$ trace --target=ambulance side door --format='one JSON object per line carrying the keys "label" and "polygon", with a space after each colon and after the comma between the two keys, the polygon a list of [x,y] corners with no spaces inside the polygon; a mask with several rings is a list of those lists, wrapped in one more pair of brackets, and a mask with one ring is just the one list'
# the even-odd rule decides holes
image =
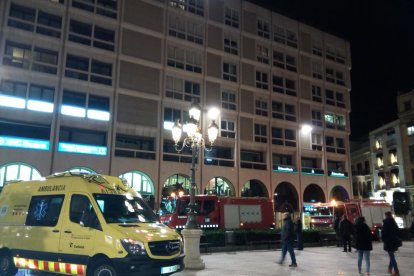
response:
{"label": "ambulance side door", "polygon": [[89,227],[85,227],[81,224],[81,220],[85,213],[92,214],[96,214],[94,209],[88,196],[80,193],[70,195],[70,201],[68,205],[67,212],[63,215],[67,216],[63,221],[61,232],[61,237],[59,249],[61,254],[60,255],[63,262],[75,264],[85,264],[88,258],[93,252],[94,248],[96,231],[100,231],[95,228]]}
{"label": "ambulance side door", "polygon": [[62,222],[61,215],[64,209],[63,204],[65,197],[63,194],[57,194],[53,195],[38,195],[32,196],[27,215],[25,226],[25,233],[19,237],[21,239],[19,248],[23,251],[18,253],[21,258],[56,261],[59,253],[58,249],[60,236],[60,230]]}

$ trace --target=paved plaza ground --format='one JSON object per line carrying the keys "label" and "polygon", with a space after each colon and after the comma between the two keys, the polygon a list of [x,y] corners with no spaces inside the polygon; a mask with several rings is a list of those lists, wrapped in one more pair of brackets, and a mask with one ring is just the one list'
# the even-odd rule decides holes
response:
{"label": "paved plaza ground", "polygon": [[[357,255],[356,251],[349,253],[342,252],[342,248],[331,246],[325,247],[312,247],[306,248],[302,251],[295,251],[298,265],[297,269],[288,267],[290,263],[290,258],[288,254],[283,265],[276,264],[281,254],[281,250],[266,250],[244,251],[201,254],[206,267],[204,270],[197,271],[185,270],[173,275],[180,276],[215,276],[228,275],[237,276],[304,275],[308,276],[325,275],[329,276],[338,275],[358,275],[357,264]],[[414,275],[414,242],[404,242],[403,246],[396,254],[401,276]],[[387,270],[389,257],[383,249],[383,244],[378,242],[374,244],[374,249],[371,253],[371,275],[388,275]],[[366,265],[363,262],[363,272]]]}
{"label": "paved plaza ground", "polygon": [[[331,246],[323,247],[310,247],[306,248],[302,251],[295,251],[297,259],[298,268],[289,268],[290,259],[288,254],[283,265],[276,264],[281,254],[281,250],[258,250],[226,252],[202,254],[201,257],[205,264],[206,268],[198,271],[187,270],[174,274],[174,276],[220,276],[227,275],[236,276],[299,275],[313,276],[322,275],[330,276],[337,275],[358,275],[357,270],[357,255],[356,251],[349,253],[342,252],[342,248]],[[400,270],[400,275],[405,276],[414,275],[414,242],[404,242],[403,246],[396,254],[398,263]],[[382,249],[383,244],[379,242],[374,243],[374,249],[371,253],[371,275],[381,276],[390,275],[387,273],[388,259],[388,254]],[[45,275],[47,274],[31,273],[25,270],[19,270],[18,276]],[[363,262],[363,271],[365,266]]]}

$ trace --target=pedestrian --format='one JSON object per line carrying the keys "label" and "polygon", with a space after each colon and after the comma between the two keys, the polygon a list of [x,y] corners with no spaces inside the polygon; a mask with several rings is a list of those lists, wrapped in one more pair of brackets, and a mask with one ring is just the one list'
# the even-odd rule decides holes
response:
{"label": "pedestrian", "polygon": [[300,216],[299,218],[298,216],[295,226],[295,230],[297,241],[297,249],[299,250],[303,250],[303,244],[302,233],[303,227]]}
{"label": "pedestrian", "polygon": [[334,228],[336,236],[336,245],[337,247],[341,247],[342,246],[341,241],[342,238],[340,233],[339,231],[340,217],[341,216],[337,215],[334,221]]}
{"label": "pedestrian", "polygon": [[345,213],[339,225],[339,230],[342,238],[343,248],[344,248],[343,252],[347,252],[347,249],[350,253],[351,251],[351,237],[353,230],[353,226],[351,222],[348,219],[346,215]]}
{"label": "pedestrian", "polygon": [[281,235],[282,250],[282,254],[280,259],[278,263],[283,264],[285,257],[287,252],[289,252],[291,260],[291,265],[290,263],[289,267],[297,267],[297,264],[295,255],[293,247],[294,235],[294,227],[293,223],[291,219],[290,213],[286,212],[284,213],[283,214],[283,223]]}
{"label": "pedestrian", "polygon": [[397,261],[396,263],[395,253],[402,244],[401,240],[399,236],[399,230],[397,225],[390,211],[385,212],[385,218],[383,221],[383,226],[381,234],[382,239],[384,246],[384,250],[388,253],[390,261],[388,267],[388,273],[394,276],[399,276],[399,271]]}
{"label": "pedestrian", "polygon": [[357,218],[356,224],[354,226],[354,236],[356,248],[358,252],[358,263],[357,261],[359,275],[361,272],[362,261],[364,257],[365,260],[365,265],[366,275],[370,275],[370,252],[373,249],[372,244],[372,235],[370,230],[368,226],[365,221],[365,219],[362,215],[361,217]]}

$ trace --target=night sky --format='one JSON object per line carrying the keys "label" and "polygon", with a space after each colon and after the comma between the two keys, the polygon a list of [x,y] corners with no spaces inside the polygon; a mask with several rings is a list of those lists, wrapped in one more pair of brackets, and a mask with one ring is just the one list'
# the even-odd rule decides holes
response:
{"label": "night sky", "polygon": [[337,36],[347,39],[351,44],[352,65],[351,76],[351,140],[358,140],[373,130],[398,118],[397,113],[396,95],[400,92],[405,92],[414,89],[414,1],[410,0],[277,0],[270,1],[264,0],[250,0],[252,2],[273,8],[277,12],[283,14]]}

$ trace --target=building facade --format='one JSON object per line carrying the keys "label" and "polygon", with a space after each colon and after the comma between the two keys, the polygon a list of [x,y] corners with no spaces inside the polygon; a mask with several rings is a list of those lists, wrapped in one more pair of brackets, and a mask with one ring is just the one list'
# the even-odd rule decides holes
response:
{"label": "building facade", "polygon": [[[155,209],[163,196],[176,189],[188,190],[191,156],[189,150],[178,154],[174,149],[170,128],[177,119],[186,123],[190,103],[199,103],[204,110],[211,106],[220,107],[219,136],[212,151],[201,152],[197,163],[196,180],[198,193],[213,193],[223,195],[273,197],[278,210],[300,211],[303,201],[326,202],[334,198],[340,200],[352,197],[349,144],[350,80],[351,59],[349,42],[246,1],[232,0],[122,0],[6,0],[0,2],[0,187],[8,180],[37,178],[61,171],[90,171],[126,177],[135,189],[153,198]],[[304,125],[313,126],[310,132],[301,131]],[[205,121],[201,128],[207,129]]]}

